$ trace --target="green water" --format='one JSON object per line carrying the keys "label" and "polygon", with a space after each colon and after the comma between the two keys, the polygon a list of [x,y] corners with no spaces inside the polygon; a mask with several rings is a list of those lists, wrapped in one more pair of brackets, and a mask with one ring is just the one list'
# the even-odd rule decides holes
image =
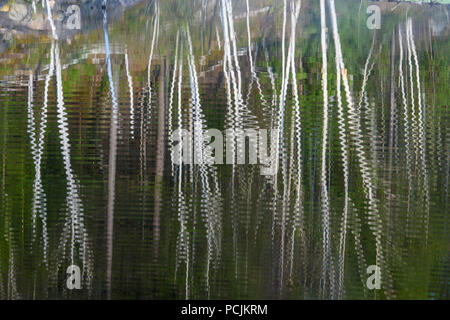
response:
{"label": "green water", "polygon": [[[450,162],[449,81],[449,45],[448,6],[392,5],[381,10],[381,30],[367,29],[366,1],[336,1],[337,33],[332,25],[333,7],[325,0],[324,58],[321,42],[321,16],[319,1],[301,1],[298,18],[291,2],[250,0],[248,20],[246,1],[191,1],[143,2],[117,14],[104,15],[101,11],[82,22],[80,32],[61,33],[56,41],[50,30],[37,34],[25,31],[13,34],[3,44],[0,61],[0,299],[280,299],[448,299],[450,276],[449,183]],[[278,167],[274,175],[261,175],[261,164],[173,164],[171,134],[180,127],[192,131],[197,124],[200,129],[278,129],[280,134],[274,146]],[[80,267],[81,289],[69,290],[66,284],[70,264]],[[377,265],[380,272],[380,289],[367,288],[368,266]]]}

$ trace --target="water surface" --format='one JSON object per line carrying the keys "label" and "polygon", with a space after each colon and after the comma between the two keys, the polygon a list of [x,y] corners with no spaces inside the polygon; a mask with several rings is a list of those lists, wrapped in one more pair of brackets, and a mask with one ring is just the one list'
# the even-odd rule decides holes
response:
{"label": "water surface", "polygon": [[[107,299],[448,299],[450,278],[449,183],[450,162],[449,99],[449,22],[447,6],[382,4],[380,30],[367,29],[366,1],[324,1],[323,15],[318,1],[242,0],[140,2],[124,10],[99,8],[81,21],[81,30],[65,30],[61,25],[39,31],[4,29],[0,53],[0,299],[94,298]],[[188,130],[265,129],[280,132],[274,147],[278,168],[274,175],[261,175],[261,164],[174,164],[171,158],[173,132],[180,127]],[[81,271],[81,290],[67,290],[68,266],[77,264]],[[368,290],[366,269],[373,264],[380,268],[381,289]],[[195,152],[205,147],[193,135]]]}

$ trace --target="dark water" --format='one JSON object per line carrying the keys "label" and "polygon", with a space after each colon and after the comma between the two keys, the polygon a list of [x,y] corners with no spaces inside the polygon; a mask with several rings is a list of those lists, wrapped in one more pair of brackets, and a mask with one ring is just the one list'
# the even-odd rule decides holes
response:
{"label": "dark water", "polygon": [[[449,19],[447,6],[383,5],[380,30],[367,29],[366,1],[342,1],[326,1],[322,50],[320,1],[301,1],[298,18],[294,1],[250,1],[248,20],[246,1],[192,1],[143,2],[118,15],[93,14],[74,32],[4,32],[0,56],[0,299],[88,298],[191,299],[207,298],[366,299],[449,299],[450,272],[449,187],[450,158],[449,103]],[[174,164],[171,157],[173,130],[196,129],[278,129],[279,138],[273,148],[279,167],[274,175],[261,175],[261,164]],[[77,265],[81,271],[81,290],[69,290],[66,286],[68,266]],[[381,286],[377,291],[367,288],[368,266],[379,266]]]}

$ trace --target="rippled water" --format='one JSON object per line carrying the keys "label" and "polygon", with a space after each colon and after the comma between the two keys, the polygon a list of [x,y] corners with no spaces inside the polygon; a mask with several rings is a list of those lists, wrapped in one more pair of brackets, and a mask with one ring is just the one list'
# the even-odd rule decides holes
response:
{"label": "rippled water", "polygon": [[[448,6],[383,4],[380,30],[367,29],[366,1],[325,1],[322,9],[317,1],[258,1],[144,1],[121,13],[100,10],[83,21],[80,32],[51,31],[36,33],[5,31],[0,53],[0,173],[0,299],[90,298],[193,299],[287,298],[292,299],[448,299],[450,278],[449,185],[450,160],[449,101],[449,43]],[[213,129],[265,129],[279,133],[269,144],[279,166],[274,175],[261,174],[262,164],[177,164],[172,161],[173,132],[179,128],[201,133]],[[77,265],[81,271],[81,290],[69,290],[66,285],[68,266]],[[366,284],[369,265],[379,266],[382,288],[371,291]],[[194,132],[192,156],[206,147]],[[242,147],[232,151],[241,155]]]}

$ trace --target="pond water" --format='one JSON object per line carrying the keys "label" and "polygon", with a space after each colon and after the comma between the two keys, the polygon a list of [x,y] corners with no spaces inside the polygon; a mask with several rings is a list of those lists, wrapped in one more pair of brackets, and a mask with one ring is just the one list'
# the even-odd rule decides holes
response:
{"label": "pond water", "polygon": [[[93,1],[83,2],[79,11],[68,12],[68,4],[57,4],[62,17],[50,23],[47,8],[36,2],[37,12],[26,25],[11,25],[6,7],[0,14],[1,35],[0,56],[0,299],[449,299],[450,268],[449,191],[450,160],[449,83],[449,6],[341,1],[210,0],[129,2],[127,7]],[[218,129],[224,140],[223,164],[201,161],[210,143],[202,138],[208,129]],[[269,162],[263,163],[260,151],[254,164],[245,152],[253,146],[250,137],[246,144],[239,131],[267,133]],[[182,150],[187,162],[176,162],[178,129],[192,133],[184,138],[193,148]],[[376,13],[367,13],[367,6],[376,4],[380,10],[379,28],[372,28]],[[80,289],[69,289],[78,285],[76,276],[67,281],[71,264],[80,269]],[[66,24],[72,13],[80,18],[72,29]]]}

